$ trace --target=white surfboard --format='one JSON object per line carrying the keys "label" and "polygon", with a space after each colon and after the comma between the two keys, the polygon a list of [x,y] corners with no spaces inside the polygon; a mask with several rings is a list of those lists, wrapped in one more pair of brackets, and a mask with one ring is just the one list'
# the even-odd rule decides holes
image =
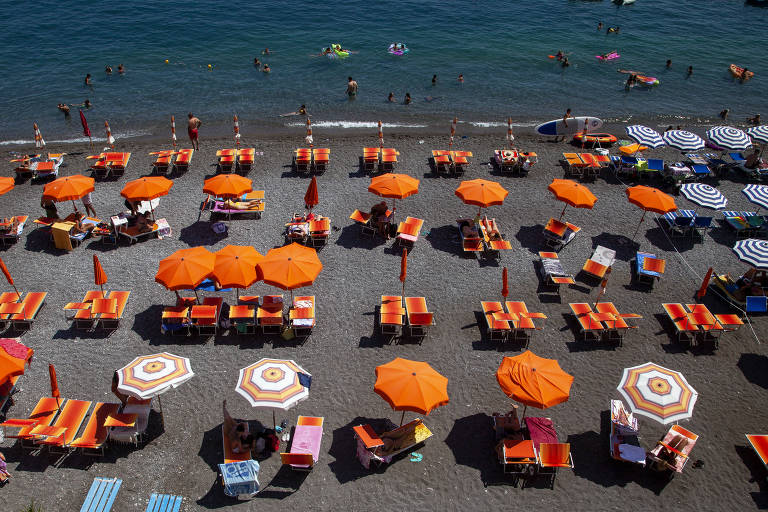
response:
{"label": "white surfboard", "polygon": [[567,123],[564,122],[563,119],[553,120],[536,126],[537,133],[544,135],[556,136],[571,135],[584,131],[586,125],[588,131],[594,131],[599,129],[603,126],[603,121],[597,117],[582,117],[568,118]]}

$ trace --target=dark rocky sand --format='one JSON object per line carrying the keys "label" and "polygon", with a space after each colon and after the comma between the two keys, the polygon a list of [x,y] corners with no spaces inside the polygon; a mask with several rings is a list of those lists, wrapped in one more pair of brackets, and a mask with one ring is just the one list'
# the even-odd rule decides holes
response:
{"label": "dark rocky sand", "polygon": [[[161,432],[158,414],[151,417],[150,441],[140,449],[116,447],[96,461],[73,454],[55,468],[53,456],[22,453],[10,438],[1,444],[14,479],[0,491],[3,510],[18,510],[33,498],[47,510],[77,510],[95,476],[123,478],[114,511],[143,510],[152,491],[183,495],[185,510],[230,507],[243,510],[465,510],[469,509],[574,510],[749,510],[768,507],[764,470],[743,435],[766,431],[765,401],[768,384],[765,318],[724,337],[717,352],[706,344],[692,348],[677,342],[660,303],[691,301],[708,267],[738,275],[748,268],[731,251],[735,236],[719,224],[700,245],[677,240],[673,246],[649,214],[636,240],[640,247],[667,259],[667,272],[651,293],[630,287],[630,261],[636,248],[629,240],[643,212],[627,202],[623,186],[607,173],[589,186],[599,199],[593,211],[568,208],[566,218],[584,229],[560,254],[564,266],[576,274],[598,243],[618,251],[605,300],[644,316],[621,347],[580,341],[568,303],[594,301],[598,287],[582,280],[563,291],[561,301],[540,293],[534,262],[542,247],[541,226],[563,208],[546,189],[552,178],[564,176],[558,158],[572,146],[519,135],[519,147],[538,152],[540,161],[527,178],[501,176],[487,164],[493,149],[504,145],[504,133],[457,135],[456,148],[475,152],[465,177],[499,180],[510,192],[504,205],[488,208],[514,247],[497,262],[463,258],[454,219],[476,212],[453,195],[459,179],[435,176],[428,164],[429,150],[446,147],[447,137],[385,133],[385,144],[401,151],[399,169],[421,179],[420,194],[398,202],[398,219],[411,215],[425,220],[422,236],[409,258],[406,295],[424,295],[438,322],[423,344],[383,344],[375,331],[375,313],[380,294],[399,294],[399,256],[390,243],[361,239],[349,216],[355,208],[368,209],[378,198],[366,191],[370,178],[359,170],[361,147],[377,144],[376,133],[332,138],[316,129],[316,145],[332,147],[332,168],[319,178],[320,212],[331,217],[334,228],[328,245],[319,254],[325,268],[309,292],[317,297],[318,324],[310,340],[299,346],[275,336],[219,336],[209,339],[164,337],[159,330],[161,308],[174,302],[174,294],[153,281],[159,260],[180,248],[202,245],[214,251],[227,244],[251,244],[261,252],[282,244],[283,223],[301,209],[308,180],[290,169],[291,150],[303,144],[303,129],[292,137],[242,141],[264,152],[250,173],[255,188],[266,190],[266,212],[260,220],[232,220],[226,237],[212,233],[207,212],[200,216],[203,179],[215,173],[215,149],[231,145],[231,140],[203,140],[188,173],[177,177],[169,196],[161,200],[157,216],[167,218],[174,231],[171,238],[113,247],[91,239],[68,255],[52,249],[47,235],[30,222],[43,212],[38,205],[43,185],[24,182],[0,199],[2,214],[28,214],[32,218],[19,243],[1,253],[20,290],[48,290],[47,302],[32,330],[21,339],[36,350],[34,364],[23,378],[9,417],[24,417],[49,390],[47,363],[55,363],[63,397],[112,402],[111,373],[138,355],[167,351],[191,358],[196,378],[162,396],[166,431]],[[478,325],[481,300],[500,299],[502,266],[509,267],[510,300],[525,300],[531,310],[548,314],[529,346],[537,355],[554,358],[575,377],[570,400],[545,411],[529,410],[530,414],[552,417],[561,440],[571,443],[576,470],[559,472],[554,491],[539,481],[524,489],[513,487],[494,457],[490,414],[509,410],[511,402],[497,386],[494,373],[504,356],[521,353],[516,345],[499,349]],[[276,417],[294,424],[298,414],[325,416],[324,436],[320,460],[311,474],[294,473],[281,467],[277,454],[261,462],[262,493],[249,504],[226,499],[216,477],[221,460],[221,401],[226,398],[235,416],[271,422],[271,411],[254,409],[234,391],[239,369],[265,356],[294,359],[313,374],[310,398]],[[613,461],[608,454],[608,407],[624,368],[648,361],[681,371],[699,394],[693,418],[682,425],[701,435],[691,457],[705,462],[702,468],[688,467],[670,482],[641,469]],[[398,356],[426,361],[449,379],[450,402],[425,418],[435,436],[417,450],[424,458],[415,463],[406,455],[378,473],[364,470],[354,456],[352,425],[400,416],[373,392],[374,368]],[[92,255],[97,253],[109,277],[108,288],[132,291],[121,329],[107,338],[76,332],[65,321],[61,306],[93,288]],[[97,183],[93,204],[103,219],[123,208],[119,191],[126,181],[150,172],[149,151],[164,148],[164,144],[124,140],[117,149],[134,152],[124,178]],[[744,180],[736,175],[718,183],[733,209],[753,209],[741,192]],[[65,164],[63,175],[86,172],[87,146],[68,146]],[[667,428],[641,416],[641,443],[650,450]],[[729,309],[710,294],[704,302],[719,314]],[[251,290],[256,295],[278,290],[258,282]],[[672,160],[680,157],[673,149],[655,152]],[[12,165],[4,159],[4,175],[12,175]],[[679,207],[694,206],[679,196]],[[68,214],[72,204],[59,205]]]}

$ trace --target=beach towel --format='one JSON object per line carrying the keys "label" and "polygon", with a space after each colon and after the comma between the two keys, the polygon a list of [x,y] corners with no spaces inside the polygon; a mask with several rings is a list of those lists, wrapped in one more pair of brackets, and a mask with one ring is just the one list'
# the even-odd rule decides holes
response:
{"label": "beach towel", "polygon": [[258,472],[260,468],[258,461],[252,460],[248,460],[228,463],[219,465],[225,490],[225,494],[231,497],[237,497],[241,495],[253,495],[259,492]]}
{"label": "beach towel", "polygon": [[542,418],[526,417],[525,421],[529,434],[529,438],[537,446],[542,443],[558,443],[557,434],[552,421],[548,418]]}

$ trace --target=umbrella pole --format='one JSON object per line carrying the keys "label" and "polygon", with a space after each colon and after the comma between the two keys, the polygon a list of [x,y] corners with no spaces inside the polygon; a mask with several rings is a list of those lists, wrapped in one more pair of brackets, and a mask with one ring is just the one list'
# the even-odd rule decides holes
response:
{"label": "umbrella pole", "polygon": [[403,411],[401,417],[400,426],[404,425],[403,424],[404,419],[404,415],[405,411]]}
{"label": "umbrella pole", "polygon": [[276,430],[276,420],[275,411],[273,407],[272,411],[273,421],[273,430]]}
{"label": "umbrella pole", "polygon": [[194,293],[196,297],[196,302],[199,304],[200,303],[199,298],[196,287],[194,290],[193,288]]}
{"label": "umbrella pole", "polygon": [[19,301],[21,300],[21,296],[16,287],[14,283],[12,286],[13,286],[14,290],[16,293]]}
{"label": "umbrella pole", "polygon": [[525,417],[525,414],[527,409],[527,405],[528,404],[524,405],[524,408],[523,413],[521,419],[522,421]]}
{"label": "umbrella pole", "polygon": [[637,235],[642,224],[644,220],[644,217],[646,213],[645,209],[644,212],[638,225],[632,239],[633,242],[634,240]]}
{"label": "umbrella pole", "polygon": [[157,395],[161,418],[161,425],[164,432],[165,425],[164,427],[164,417],[161,399],[160,395]]}
{"label": "umbrella pole", "polygon": [[565,212],[568,205],[567,203],[566,203],[561,213],[559,221],[560,220],[561,220]]}

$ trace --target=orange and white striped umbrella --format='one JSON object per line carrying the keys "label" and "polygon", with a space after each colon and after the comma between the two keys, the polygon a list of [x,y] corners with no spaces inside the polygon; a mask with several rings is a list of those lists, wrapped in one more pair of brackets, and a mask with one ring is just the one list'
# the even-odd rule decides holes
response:
{"label": "orange and white striped umbrella", "polygon": [[378,135],[380,143],[380,148],[383,148],[384,143],[383,142],[383,132],[382,123],[380,119],[378,122]]}
{"label": "orange and white striped umbrella", "polygon": [[512,120],[510,116],[507,121],[508,126],[507,133],[507,140],[511,149],[512,148],[514,147],[513,141],[514,143],[514,138],[512,126]]}
{"label": "orange and white striped umbrella", "polygon": [[241,370],[235,391],[246,398],[253,407],[268,407],[273,408],[273,424],[274,422],[274,409],[280,409],[287,410],[308,397],[311,383],[311,375],[304,369],[292,360],[284,360],[264,358]]}
{"label": "orange and white striped umbrella", "polygon": [[169,353],[165,352],[156,354],[137,357],[126,366],[118,370],[118,390],[130,396],[144,400],[154,397],[179,386],[194,376],[189,359]]}
{"label": "orange and white striped umbrella", "polygon": [[45,146],[45,142],[42,136],[37,124],[33,122],[34,134],[35,144],[36,148],[44,148]]}
{"label": "orange and white striped umbrella", "polygon": [[624,370],[622,379],[617,388],[628,403],[632,412],[646,416],[664,424],[675,422],[691,417],[698,394],[690,385],[681,373],[660,366],[649,362],[644,364]]}
{"label": "orange and white striped umbrella", "polygon": [[105,124],[107,143],[111,146],[109,147],[114,147],[115,139],[112,135],[110,127],[108,121],[105,120]]}
{"label": "orange and white striped umbrella", "polygon": [[313,137],[312,132],[311,121],[309,117],[307,117],[306,124],[306,133],[305,142],[311,147],[313,147]]}
{"label": "orange and white striped umbrella", "polygon": [[234,136],[236,147],[240,147],[239,146],[241,136],[240,133],[238,116],[234,114]]}
{"label": "orange and white striped umbrella", "polygon": [[175,117],[171,115],[171,125],[172,143],[175,150],[176,147],[177,138],[176,134]]}

